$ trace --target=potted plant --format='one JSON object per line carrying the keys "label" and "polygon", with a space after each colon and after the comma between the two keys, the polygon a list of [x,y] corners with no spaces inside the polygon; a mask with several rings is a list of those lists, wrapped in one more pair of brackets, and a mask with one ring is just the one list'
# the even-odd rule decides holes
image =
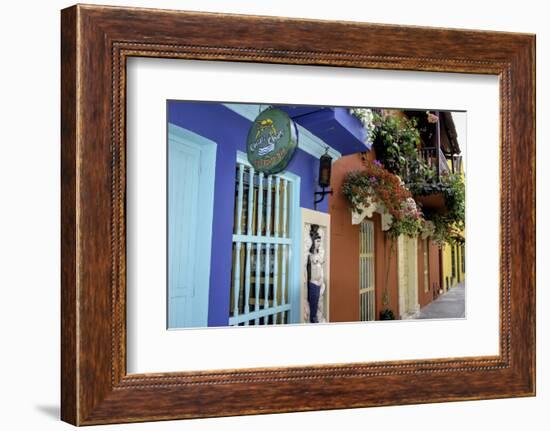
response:
{"label": "potted plant", "polygon": [[395,320],[395,316],[394,313],[391,309],[387,308],[380,312],[380,320]]}
{"label": "potted plant", "polygon": [[354,212],[360,212],[362,208],[376,204],[391,216],[392,221],[387,233],[394,237],[404,234],[415,237],[421,230],[423,222],[421,213],[414,201],[411,194],[404,185],[400,178],[387,170],[379,160],[372,162],[364,159],[364,169],[347,173],[342,186],[342,191],[349,203],[350,209]]}
{"label": "potted plant", "polygon": [[[435,213],[443,215],[448,212],[448,201],[446,193],[449,185],[444,176],[438,176],[434,168],[419,156],[419,151],[421,144],[421,135],[416,118],[411,119],[389,115],[373,114],[372,121],[374,126],[373,133],[373,146],[380,161],[389,172],[399,176],[416,201],[426,213]],[[427,122],[437,122],[437,116],[427,111]]]}
{"label": "potted plant", "polygon": [[447,208],[445,202],[445,197],[442,192],[438,192],[426,195],[415,195],[414,198],[417,203],[424,209],[436,212],[440,214],[447,214]]}
{"label": "potted plant", "polygon": [[[387,227],[387,233],[394,238],[402,234],[415,236],[421,233],[423,238],[429,238],[439,245],[463,241],[465,193],[463,179],[460,174],[444,173],[440,175],[420,157],[418,151],[421,141],[416,119],[411,119],[369,112],[364,118],[365,122],[372,125],[373,144],[378,160],[371,162],[363,158],[365,169],[349,173],[344,180],[342,190],[348,201],[352,212],[358,215],[357,220],[364,216],[365,208],[372,212],[374,208],[383,214],[385,220],[391,220]],[[428,121],[434,121],[438,118],[428,112]]]}

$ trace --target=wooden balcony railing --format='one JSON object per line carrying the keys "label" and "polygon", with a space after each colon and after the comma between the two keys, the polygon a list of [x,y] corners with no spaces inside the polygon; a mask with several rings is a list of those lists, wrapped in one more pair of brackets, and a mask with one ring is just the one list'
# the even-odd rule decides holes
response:
{"label": "wooden balcony railing", "polygon": [[432,168],[436,170],[438,174],[445,173],[451,173],[461,172],[462,156],[460,155],[453,155],[448,158],[445,156],[441,150],[435,147],[425,147],[419,150],[419,154],[422,160]]}

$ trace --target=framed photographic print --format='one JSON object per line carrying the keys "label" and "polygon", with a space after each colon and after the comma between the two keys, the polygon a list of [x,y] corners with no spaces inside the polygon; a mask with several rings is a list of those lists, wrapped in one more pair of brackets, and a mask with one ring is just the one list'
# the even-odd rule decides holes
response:
{"label": "framed photographic print", "polygon": [[535,394],[535,126],[534,35],[520,34],[80,5],[62,10],[62,420],[81,425],[527,396]]}

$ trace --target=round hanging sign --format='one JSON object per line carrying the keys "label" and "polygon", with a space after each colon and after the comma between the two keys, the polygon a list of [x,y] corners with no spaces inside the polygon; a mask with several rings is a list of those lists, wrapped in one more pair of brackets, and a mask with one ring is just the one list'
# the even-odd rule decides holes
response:
{"label": "round hanging sign", "polygon": [[260,113],[255,119],[250,128],[247,139],[247,155],[249,161],[256,171],[262,172],[267,175],[277,173],[285,169],[293,156],[297,146],[298,138],[296,125],[290,118],[287,113],[279,109],[273,108],[269,108]]}

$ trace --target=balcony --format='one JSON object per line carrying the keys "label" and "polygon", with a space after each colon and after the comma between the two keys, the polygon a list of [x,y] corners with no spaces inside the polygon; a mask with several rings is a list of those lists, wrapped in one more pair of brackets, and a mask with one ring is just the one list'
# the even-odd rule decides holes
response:
{"label": "balcony", "polygon": [[435,169],[438,174],[447,173],[457,173],[462,171],[462,155],[458,154],[445,155],[442,150],[435,147],[424,147],[419,150],[419,156],[429,167]]}

